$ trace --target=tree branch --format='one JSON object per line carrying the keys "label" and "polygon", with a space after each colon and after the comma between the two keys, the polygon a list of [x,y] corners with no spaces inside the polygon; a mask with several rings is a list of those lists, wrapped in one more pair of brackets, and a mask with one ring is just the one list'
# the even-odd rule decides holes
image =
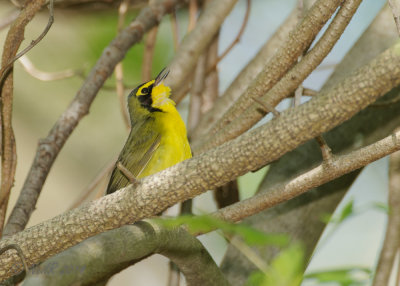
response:
{"label": "tree branch", "polygon": [[202,117],[198,125],[191,133],[191,137],[194,141],[198,139],[203,135],[207,134],[211,128],[224,114],[233,104],[246,89],[254,78],[262,71],[266,63],[276,50],[284,41],[288,36],[290,31],[295,27],[297,20],[295,11],[293,11],[278,29],[264,45],[257,54],[247,65],[232,82],[222,96],[218,98],[212,108],[206,113]]}
{"label": "tree branch", "polygon": [[373,284],[373,286],[388,285],[391,274],[394,264],[395,257],[399,250],[400,244],[400,152],[396,152],[390,156],[389,171],[389,212],[385,238],[383,244],[381,252],[375,273]]}
{"label": "tree branch", "polygon": [[[172,90],[179,90],[182,86],[184,82],[194,69],[199,56],[201,55],[217,33],[221,25],[238,0],[214,0],[207,3],[198,20],[195,27],[183,40],[169,67],[172,72],[165,80],[166,84],[170,86]],[[170,97],[177,103],[182,99],[175,96],[180,93],[175,93]]]}
{"label": "tree branch", "polygon": [[213,66],[217,66],[218,62],[219,62],[232,50],[235,45],[239,43],[242,36],[244,32],[247,25],[248,19],[250,14],[251,0],[246,0],[246,9],[244,18],[242,24],[238,33],[234,40],[232,42],[218,58]]}
{"label": "tree branch", "polygon": [[[48,260],[37,269],[33,269],[33,273],[47,273],[46,269],[55,264],[57,268],[47,275],[42,275],[41,285],[61,285],[60,281],[68,285],[78,279],[75,271],[68,273],[68,281],[66,276],[60,274],[58,269],[65,269],[69,265],[74,265],[75,269],[85,269],[83,278],[81,275],[78,280],[82,283],[96,282],[84,279],[93,279],[93,271],[97,272],[96,279],[103,279],[107,276],[123,269],[127,266],[127,262],[140,260],[155,252],[152,248],[163,249],[165,244],[172,244],[172,254],[187,253],[182,248],[183,238],[170,237],[182,233],[182,229],[166,230],[161,229],[161,233],[155,233],[153,228],[150,232],[140,228],[141,224],[136,225],[144,234],[136,235],[129,234],[123,242],[119,239],[123,236],[126,228],[136,228],[132,226],[127,226],[93,237],[65,252]],[[297,196],[309,190],[368,164],[400,149],[400,129],[395,133],[373,144],[347,154],[334,157],[329,164],[324,162],[319,166],[282,185],[271,187],[263,193],[217,211],[212,215],[220,219],[233,222],[238,221]],[[397,224],[388,224],[388,231],[393,233],[390,237],[393,241],[385,253],[392,263],[398,247],[399,236],[395,234],[399,231],[399,217],[396,212],[391,212]],[[396,183],[399,178],[398,165],[392,174],[397,175],[391,183]],[[188,268],[193,267],[192,260],[186,263],[184,258],[181,262]],[[128,253],[124,252],[123,257],[118,251],[118,247],[122,250],[129,249]],[[384,277],[388,278],[393,263],[389,264],[388,272]],[[185,232],[185,237],[189,237],[190,242],[195,239]],[[101,253],[92,251],[93,248],[102,249]],[[38,274],[29,276],[27,282],[34,278]],[[151,242],[155,235],[157,239],[155,245]],[[210,284],[199,284],[198,279],[194,285],[212,285]],[[392,195],[392,199],[397,203],[398,198]],[[113,267],[110,267],[110,261],[115,261],[119,263],[113,263]],[[198,270],[198,274],[209,273]],[[396,189],[399,184],[390,185]],[[119,241],[115,244],[116,236]],[[108,245],[109,249],[101,246]],[[143,247],[143,240],[147,241]],[[94,265],[88,261],[94,261]],[[86,268],[89,263],[90,269]],[[163,232],[168,232],[165,236]],[[140,246],[140,251],[136,248]],[[102,276],[98,277],[100,272]],[[178,241],[178,245],[174,244]]]}
{"label": "tree branch", "polygon": [[[357,170],[312,190],[296,198],[272,208],[246,219],[245,223],[264,231],[286,234],[296,241],[302,241],[305,247],[305,254],[306,260],[310,259],[326,225],[320,220],[321,214],[333,212],[361,171]],[[400,102],[380,109],[375,108],[371,105],[348,121],[328,132],[323,135],[336,154],[347,152],[359,147],[371,144],[389,135],[396,127],[400,126]],[[396,41],[397,35],[390,10],[387,6],[377,16],[350,51],[348,52],[324,86],[322,90],[327,91],[339,82],[350,76],[353,71],[381,53]],[[305,172],[321,162],[321,154],[315,141],[311,140],[270,164],[267,174],[260,185],[259,192],[263,192],[274,185],[280,184]],[[229,247],[221,266],[230,281],[237,283],[243,283],[247,280],[250,273],[256,269],[249,263],[246,258],[233,247]],[[276,252],[266,251],[262,248],[258,248],[259,253],[266,262],[272,261]],[[385,101],[395,97],[400,93],[400,88],[395,88],[381,100]]]}
{"label": "tree branch", "polygon": [[[198,146],[201,151],[216,146],[239,135],[247,130],[266,115],[257,111],[258,105],[249,100],[249,96],[258,97],[263,101],[274,107],[283,99],[293,92],[313,70],[317,67],[330,51],[339,38],[360,4],[361,0],[345,1],[337,14],[325,33],[312,50],[303,57],[302,61],[297,64],[286,74],[277,83],[273,82],[268,86],[262,86],[266,89],[261,89],[258,84],[254,86],[254,82],[271,81],[275,74],[276,69],[270,66],[276,58],[271,59],[268,65],[264,70],[242,96],[243,100],[239,99],[210,132],[211,136],[203,138],[202,142],[207,142],[207,146],[201,146],[201,141],[193,147],[194,151]],[[308,18],[313,18],[316,9],[314,4],[303,22]],[[291,41],[297,41],[297,38],[291,38]],[[294,63],[290,61],[290,66]],[[207,139],[212,137],[212,141]],[[299,25],[296,29],[300,29]],[[296,61],[298,58],[292,59]],[[246,102],[246,104],[238,104]]]}
{"label": "tree branch", "polygon": [[[40,37],[23,51],[17,55],[18,50],[24,38],[25,27],[46,2],[44,0],[28,2],[27,4],[13,23],[7,35],[4,45],[2,57],[2,65],[0,71],[1,112],[1,153],[2,161],[1,168],[0,205],[0,234],[2,234],[10,192],[14,182],[17,160],[16,155],[16,147],[14,133],[12,125],[13,86],[13,72],[12,70],[14,61],[35,45],[42,38]],[[50,21],[42,35],[44,36],[51,24]]]}
{"label": "tree branch", "polygon": [[[277,118],[258,128],[244,134],[238,138],[151,176],[146,177],[138,181],[135,187],[131,185],[121,190],[41,223],[0,242],[0,247],[13,243],[18,244],[24,252],[30,266],[66,249],[94,235],[156,214],[170,206],[198,195],[209,189],[217,187],[251,170],[257,169],[275,160],[294,148],[322,133],[327,131],[349,119],[356,113],[400,83],[400,42],[393,46],[329,91],[314,97],[309,101],[295,108],[285,111]],[[0,278],[4,279],[14,274],[10,269],[11,265],[18,265],[16,257],[10,254],[0,258]]]}
{"label": "tree branch", "polygon": [[[254,214],[283,202],[287,201],[304,193],[313,188],[317,187],[337,178],[367,165],[394,152],[400,150],[400,129],[387,137],[375,143],[368,146],[344,155],[336,156],[332,157],[329,162],[324,162],[315,168],[291,180],[287,183],[271,187],[266,190],[262,193],[245,200],[224,208],[213,214],[218,218],[230,221],[239,221]],[[396,226],[400,226],[400,216],[398,216],[398,221]],[[400,228],[397,228],[396,233],[398,232]],[[379,285],[387,285],[385,284],[376,284]],[[400,238],[396,235],[396,239]]]}
{"label": "tree branch", "polygon": [[151,6],[144,8],[133,22],[120,33],[105,49],[83,85],[67,109],[58,120],[50,132],[48,136],[39,143],[38,150],[17,202],[11,214],[5,229],[5,235],[11,235],[25,228],[30,216],[34,209],[41,190],[49,172],[51,167],[64,144],[81,119],[88,113],[90,106],[99,90],[106,80],[112,73],[117,63],[121,61],[130,47],[141,40],[145,32],[157,25],[163,16],[167,13],[171,12],[181,0],[163,0]]}
{"label": "tree branch", "polygon": [[[202,244],[190,234],[182,228],[168,229],[151,220],[147,220],[103,233],[84,241],[65,252],[59,254],[47,260],[39,266],[33,269],[24,282],[24,285],[64,285],[70,285],[78,281],[82,284],[92,284],[105,279],[133,264],[153,254],[158,253],[167,257],[173,261],[183,273],[189,285],[229,285],[216,264]],[[62,271],[69,268],[71,271]]]}

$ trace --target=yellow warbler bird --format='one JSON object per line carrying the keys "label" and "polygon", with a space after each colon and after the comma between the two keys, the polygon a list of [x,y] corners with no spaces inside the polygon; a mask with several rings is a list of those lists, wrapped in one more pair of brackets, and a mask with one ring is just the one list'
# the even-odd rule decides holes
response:
{"label": "yellow warbler bird", "polygon": [[115,167],[112,173],[107,189],[107,195],[130,184],[130,180],[121,172],[121,168],[126,168],[134,178],[141,178],[158,172],[191,157],[191,150],[187,138],[186,128],[175,106],[175,102],[169,98],[171,93],[171,89],[163,84],[163,80],[167,77],[169,71],[165,69],[155,79],[140,85],[132,91],[128,97],[128,106],[131,123],[131,130],[128,138],[119,156],[118,161],[122,167]]}

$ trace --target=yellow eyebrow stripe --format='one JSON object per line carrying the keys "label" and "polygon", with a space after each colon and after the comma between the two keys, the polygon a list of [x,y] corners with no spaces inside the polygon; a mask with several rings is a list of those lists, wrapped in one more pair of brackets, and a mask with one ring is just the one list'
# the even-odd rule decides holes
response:
{"label": "yellow eyebrow stripe", "polygon": [[143,88],[147,88],[148,87],[155,82],[154,81],[154,80],[151,81],[146,83],[142,85],[139,89],[137,93],[137,95],[141,95],[142,93]]}

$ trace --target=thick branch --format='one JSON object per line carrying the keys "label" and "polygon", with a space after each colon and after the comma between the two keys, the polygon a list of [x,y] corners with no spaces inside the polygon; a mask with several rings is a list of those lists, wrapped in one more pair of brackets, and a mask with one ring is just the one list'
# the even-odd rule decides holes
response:
{"label": "thick branch", "polygon": [[[311,51],[306,54],[299,63],[294,66],[273,88],[259,99],[269,104],[268,105],[274,107],[285,98],[296,90],[296,89],[304,80],[322,61],[328,54],[338,40],[352,18],[362,0],[348,0],[343,3],[340,9],[324,34]],[[207,142],[207,148],[221,144],[221,143],[236,137],[249,129],[265,116],[265,112],[259,112],[259,104],[253,103],[241,114],[235,114],[236,118],[216,134],[212,138],[212,142]]]}
{"label": "thick branch", "polygon": [[177,265],[184,275],[188,285],[229,285],[219,269],[207,251],[199,241],[182,228],[172,229],[166,229],[154,221],[148,220],[109,231],[88,239],[72,248],[49,259],[31,271],[31,275],[26,278],[23,285],[70,285],[77,282],[86,285],[103,280],[133,264],[153,254],[158,253],[169,258]]}
{"label": "thick branch", "polygon": [[68,138],[79,122],[89,111],[90,106],[99,90],[106,80],[112,73],[117,63],[121,61],[130,47],[141,40],[145,32],[157,25],[163,16],[167,13],[171,12],[180,1],[178,0],[164,0],[143,9],[136,19],[115,38],[105,50],[72,102],[65,112],[60,117],[50,132],[48,136],[39,143],[37,153],[17,202],[11,214],[5,229],[5,235],[10,235],[15,233],[24,229],[35,207],[38,197],[52,165],[61,149]]}
{"label": "thick branch", "polygon": [[[29,265],[37,263],[76,244],[85,239],[97,234],[156,214],[170,206],[198,195],[209,189],[217,187],[251,170],[257,169],[280,157],[297,146],[334,127],[348,119],[392,88],[400,83],[400,43],[397,43],[330,91],[315,97],[306,103],[284,112],[277,118],[258,128],[244,134],[236,139],[149,177],[144,178],[131,186],[37,225],[0,242],[0,248],[11,243],[17,243],[24,252]],[[3,280],[16,272],[11,270],[11,265],[18,265],[16,257],[10,254],[0,258],[0,276]]]}
{"label": "thick branch", "polygon": [[297,22],[296,11],[293,11],[278,29],[264,45],[257,54],[238,75],[232,82],[228,88],[221,97],[218,98],[210,111],[203,115],[198,125],[191,134],[191,138],[197,140],[202,135],[206,134],[211,128],[233,104],[246,89],[254,78],[262,71],[266,63],[276,50],[284,41],[295,26]]}
{"label": "thick branch", "polygon": [[[287,201],[304,193],[310,189],[317,187],[350,172],[354,171],[392,153],[400,150],[400,130],[397,131],[385,138],[375,143],[368,146],[344,155],[336,156],[332,157],[329,162],[324,161],[321,165],[307,172],[284,184],[268,188],[262,193],[240,202],[217,211],[214,215],[218,218],[230,221],[238,221],[285,201]],[[400,225],[400,215],[397,218],[398,221],[396,226]],[[400,238],[396,235],[396,239]],[[380,285],[387,285],[385,284],[377,284]],[[400,229],[397,227],[398,232]]]}
{"label": "thick branch", "polygon": [[325,1],[319,0],[312,7],[304,18],[289,35],[289,37],[281,48],[273,56],[264,67],[263,71],[259,73],[246,90],[234,104],[223,116],[211,130],[209,136],[205,136],[202,140],[192,147],[195,153],[199,153],[210,148],[210,147],[219,145],[222,141],[218,141],[214,136],[253,103],[251,97],[260,97],[273,87],[284,74],[296,63],[298,58],[310,45],[318,33],[336,10],[342,1],[336,0]]}
{"label": "thick branch", "polygon": [[[261,230],[278,233],[286,233],[295,240],[302,241],[305,247],[306,260],[310,258],[326,225],[320,220],[321,214],[333,212],[356,178],[361,170],[357,170],[319,187],[313,189],[303,195],[246,219],[245,223]],[[400,101],[384,108],[375,108],[371,106],[359,113],[350,120],[323,135],[335,154],[345,153],[361,146],[366,146],[389,135],[396,127],[400,126]],[[327,90],[339,82],[350,76],[353,71],[381,53],[396,41],[397,35],[390,10],[386,7],[382,10],[350,51],[337,66],[333,74],[325,84],[322,90]],[[286,154],[270,165],[268,172],[260,186],[258,191],[263,192],[271,187],[301,175],[321,162],[321,154],[316,143],[312,140]],[[229,280],[238,283],[246,281],[249,274],[256,269],[248,260],[233,247],[229,247],[221,267],[228,276]],[[268,262],[274,258],[275,252],[267,251],[258,247],[259,255]],[[400,89],[396,88],[387,94],[381,101],[386,101],[398,96]]]}

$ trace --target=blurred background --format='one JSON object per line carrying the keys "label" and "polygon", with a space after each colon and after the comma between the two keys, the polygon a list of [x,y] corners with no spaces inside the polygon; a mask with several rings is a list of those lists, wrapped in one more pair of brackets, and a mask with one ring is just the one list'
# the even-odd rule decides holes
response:
{"label": "blurred background", "polygon": [[[41,81],[28,74],[19,62],[14,65],[15,83],[13,120],[16,137],[18,161],[16,179],[9,206],[10,212],[24,181],[34,157],[39,139],[44,138],[78,91],[86,75],[91,69],[106,45],[116,36],[118,13],[117,9],[104,11],[55,9],[55,22],[46,37],[26,55],[38,70],[51,73],[70,69],[79,71],[80,75],[54,81]],[[60,153],[50,173],[30,222],[30,226],[64,212],[72,206],[98,174],[118,155],[128,134],[121,115],[119,102],[115,90],[115,79],[113,75],[96,97],[89,114],[80,123]],[[386,214],[373,206],[376,202],[387,203],[387,159],[382,159],[364,169],[341,205],[345,205],[353,199],[356,213],[334,230],[328,227],[307,271],[356,266],[371,268],[376,264],[385,228]],[[222,92],[297,4],[295,0],[253,0],[248,24],[240,41],[218,66]],[[304,82],[305,87],[318,90],[332,71],[331,67],[340,60],[367,27],[384,4],[385,0],[365,0],[339,42],[317,71]],[[111,278],[111,285],[165,285],[168,272],[168,261],[157,254]],[[171,61],[174,53],[170,19],[168,15],[163,21],[158,32],[152,72],[154,76]],[[246,8],[245,0],[240,0],[225,22],[221,31],[219,48],[221,52],[232,42],[241,26]],[[133,89],[140,81],[143,50],[145,46],[141,43],[132,48],[123,62],[124,83]],[[226,245],[224,239],[215,232],[200,237],[217,262],[222,260]],[[252,195],[266,169],[240,177],[239,184],[242,199]],[[27,27],[23,47],[40,34],[48,21],[48,11],[44,10]],[[207,193],[195,199],[195,212],[211,211],[215,209],[211,194]],[[13,5],[5,0],[0,0],[0,18],[6,17],[13,10]],[[186,13],[178,12],[180,38],[184,36],[188,22]],[[186,120],[188,99],[178,105],[182,116]],[[3,44],[8,28],[0,30],[0,42]],[[136,16],[136,11],[128,11],[126,23]],[[311,282],[304,282],[303,285],[316,285]],[[279,108],[285,108],[285,103]]]}

